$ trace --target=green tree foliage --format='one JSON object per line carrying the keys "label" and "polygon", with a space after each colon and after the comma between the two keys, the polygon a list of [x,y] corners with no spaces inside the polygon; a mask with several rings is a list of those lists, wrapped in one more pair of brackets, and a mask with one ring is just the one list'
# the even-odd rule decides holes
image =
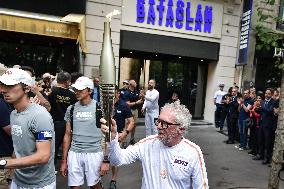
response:
{"label": "green tree foliage", "polygon": [[[262,49],[266,50],[270,50],[272,48],[278,48],[283,47],[283,41],[284,35],[279,32],[278,32],[273,28],[271,28],[267,27],[268,19],[270,19],[276,22],[276,24],[283,23],[283,22],[282,18],[273,15],[267,11],[264,10],[263,7],[258,6],[257,9],[257,23],[255,28],[254,29],[256,33],[256,37],[257,41],[256,48],[258,50],[262,50]],[[284,65],[280,59],[281,58],[275,58],[275,66],[282,70],[284,70]],[[266,5],[270,5],[271,6],[275,5],[275,0],[265,0]]]}

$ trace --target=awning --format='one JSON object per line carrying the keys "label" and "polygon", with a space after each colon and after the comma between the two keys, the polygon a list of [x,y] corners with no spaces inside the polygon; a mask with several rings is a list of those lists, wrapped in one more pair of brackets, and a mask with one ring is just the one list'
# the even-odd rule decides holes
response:
{"label": "awning", "polygon": [[86,53],[87,53],[86,45],[86,41],[85,24],[85,17],[84,15],[76,14],[68,14],[68,15],[62,18],[61,21],[64,21],[68,23],[75,23],[77,25],[79,32],[77,39],[77,43],[79,43],[83,52]]}
{"label": "awning", "polygon": [[17,32],[49,36],[55,37],[72,39],[77,40],[77,43],[79,43],[83,52],[86,52],[85,27],[85,15],[70,14],[64,17],[63,18],[49,15],[39,14],[27,12],[8,9],[0,9],[0,30],[12,31]]}

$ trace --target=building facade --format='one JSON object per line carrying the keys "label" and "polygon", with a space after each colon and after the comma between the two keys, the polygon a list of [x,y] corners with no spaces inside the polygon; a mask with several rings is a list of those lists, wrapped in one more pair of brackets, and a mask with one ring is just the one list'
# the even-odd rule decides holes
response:
{"label": "building facade", "polygon": [[[213,123],[214,119],[214,113],[213,94],[218,88],[218,83],[224,83],[227,88],[233,85],[234,82],[239,83],[239,75],[235,68],[237,58],[240,16],[242,6],[240,0],[209,1],[193,0],[155,1],[125,0],[88,0],[86,7],[86,41],[88,52],[84,66],[84,72],[90,76],[98,74],[98,68],[100,61],[100,55],[102,44],[103,28],[104,16],[115,9],[121,10],[121,15],[113,18],[111,22],[113,46],[117,71],[118,84],[125,79],[135,78],[143,89],[149,78],[155,78],[161,94],[160,98],[164,103],[169,96],[168,94],[171,87],[176,88],[181,91],[183,100],[189,107],[196,118],[202,118]],[[181,14],[176,17],[176,11]],[[177,10],[177,6],[182,8]],[[169,13],[171,10],[173,14]]]}
{"label": "building facade", "polygon": [[[280,87],[281,77],[281,71],[274,65],[275,59],[275,55],[282,51],[280,48],[276,53],[274,48],[258,50],[256,47],[257,45],[257,40],[255,31],[251,29],[250,35],[248,55],[248,61],[247,65],[242,66],[238,69],[242,69],[241,80],[242,80],[241,85],[242,89],[249,88],[252,84],[256,89],[258,91],[263,91],[267,88],[275,88]],[[283,35],[283,23],[277,24],[273,18],[277,17],[283,20],[284,0],[276,0],[274,5],[270,5],[263,1],[254,1],[253,4],[252,28],[254,28],[258,25],[257,18],[258,20],[257,11],[258,8],[266,14],[273,16],[267,19],[263,24],[267,27],[279,33],[279,35]]]}
{"label": "building facade", "polygon": [[[55,73],[59,69],[64,69],[68,71],[80,71],[85,75],[91,77],[99,76],[99,68],[103,37],[103,24],[106,20],[105,16],[115,9],[121,11],[121,15],[113,17],[111,21],[111,34],[116,66],[117,83],[121,84],[124,79],[136,79],[140,88],[147,88],[147,81],[152,78],[156,80],[160,95],[160,105],[166,103],[170,96],[171,92],[175,91],[179,93],[182,102],[188,106],[194,117],[214,122],[214,113],[213,94],[218,88],[218,83],[224,83],[227,89],[235,83],[240,85],[242,74],[240,67],[236,69],[239,35],[239,27],[242,4],[242,0],[210,0],[206,1],[200,0],[88,0],[84,1],[68,0],[54,0],[41,2],[41,5],[33,0],[24,3],[18,0],[0,3],[0,7],[18,13],[25,11],[34,13],[26,13],[22,16],[17,14],[17,18],[32,19],[26,22],[30,24],[29,31],[21,30],[21,25],[15,31],[11,21],[9,30],[5,24],[0,26],[0,32],[4,32],[6,36],[16,36],[20,34],[13,42],[16,46],[5,48],[10,44],[13,37],[6,41],[6,37],[0,38],[0,62],[11,67],[10,63],[17,64],[29,64],[35,67],[40,73],[47,71]],[[19,54],[20,60],[11,55],[10,62],[1,50],[1,41],[7,52],[18,47],[24,48],[25,53]],[[57,23],[55,27],[47,29],[47,25],[42,23],[43,20]],[[39,34],[36,26],[43,24],[43,31]],[[5,21],[4,17],[13,13],[4,14],[0,11],[1,19]],[[63,24],[67,29],[59,29],[58,23]],[[43,49],[38,52],[30,51],[33,49]],[[72,38],[66,34],[75,34]],[[42,17],[38,17],[38,13],[43,14]],[[45,3],[47,6],[40,6]],[[71,25],[75,29],[70,29]]]}

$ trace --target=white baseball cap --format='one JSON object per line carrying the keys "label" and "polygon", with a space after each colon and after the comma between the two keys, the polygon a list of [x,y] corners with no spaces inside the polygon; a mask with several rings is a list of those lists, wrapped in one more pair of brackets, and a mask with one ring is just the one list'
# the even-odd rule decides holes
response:
{"label": "white baseball cap", "polygon": [[42,76],[43,79],[50,78],[51,78],[51,74],[49,73],[44,73]]}
{"label": "white baseball cap", "polygon": [[33,86],[34,84],[32,77],[25,71],[21,69],[17,68],[8,68],[10,69],[6,70],[2,76],[0,76],[0,82],[4,84],[5,85],[16,85],[20,83],[22,83],[28,86]]}
{"label": "white baseball cap", "polygon": [[87,77],[83,76],[81,78],[80,76],[72,86],[73,87],[78,90],[83,90],[87,88],[91,89],[92,91],[94,88],[94,84],[92,80]]}
{"label": "white baseball cap", "polygon": [[128,80],[124,80],[123,83],[124,85],[124,83],[129,84],[129,81]]}

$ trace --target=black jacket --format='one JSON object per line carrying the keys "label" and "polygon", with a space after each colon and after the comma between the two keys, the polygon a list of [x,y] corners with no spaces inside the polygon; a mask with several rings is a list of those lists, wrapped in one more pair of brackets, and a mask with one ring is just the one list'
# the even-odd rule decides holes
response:
{"label": "black jacket", "polygon": [[261,127],[272,128],[274,127],[275,118],[274,113],[274,109],[276,106],[276,101],[272,99],[270,99],[267,103],[266,105],[266,100],[264,100],[261,102],[261,106],[259,110],[261,115],[260,125]]}
{"label": "black jacket", "polygon": [[229,104],[229,109],[228,114],[230,118],[237,119],[239,115],[238,107],[239,105],[237,101],[237,96],[234,96],[233,98],[232,96],[232,100]]}

